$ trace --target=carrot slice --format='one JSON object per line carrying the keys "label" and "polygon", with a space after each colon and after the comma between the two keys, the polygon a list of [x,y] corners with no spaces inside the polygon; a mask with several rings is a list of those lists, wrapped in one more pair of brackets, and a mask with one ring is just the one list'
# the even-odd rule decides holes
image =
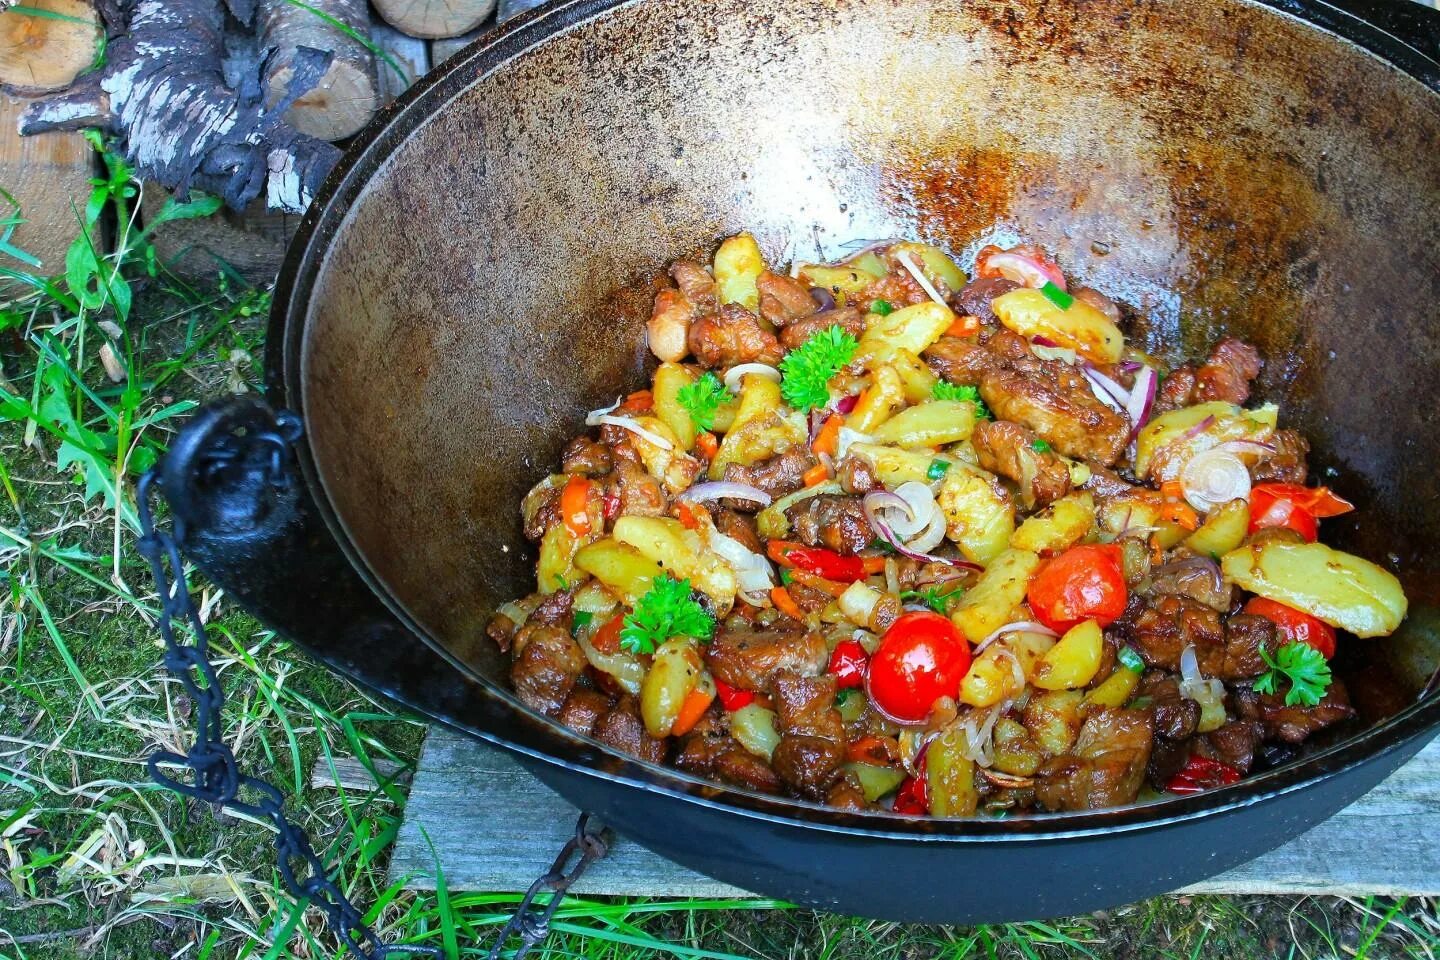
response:
{"label": "carrot slice", "polygon": [[886,559],[884,556],[860,557],[865,571],[868,574],[882,573],[885,569]]}
{"label": "carrot slice", "polygon": [[707,460],[713,460],[718,450],[718,441],[714,434],[709,432],[703,432],[698,435],[696,439],[696,448],[698,453]]}
{"label": "carrot slice", "polygon": [[812,451],[818,455],[823,454],[833,457],[838,453],[840,427],[844,425],[844,417],[838,414],[833,414],[825,420],[812,445]]}
{"label": "carrot slice", "polygon": [[978,317],[971,315],[961,315],[946,329],[946,335],[953,337],[969,337],[979,333],[981,323]]}
{"label": "carrot slice", "polygon": [[677,506],[677,511],[678,519],[686,529],[696,529],[699,524],[689,504],[680,501]]}
{"label": "carrot slice", "polygon": [[567,481],[562,491],[560,503],[561,517],[566,528],[576,537],[582,537],[589,533],[591,526],[587,506],[591,482],[585,477],[573,474]]}
{"label": "carrot slice", "polygon": [[714,693],[697,686],[687,694],[671,730],[671,735],[680,736],[690,731],[703,715],[715,697]]}
{"label": "carrot slice", "polygon": [[813,487],[823,482],[828,479],[829,475],[828,471],[824,464],[817,464],[817,465],[805,471],[802,475],[802,480],[805,487]]}
{"label": "carrot slice", "polygon": [[792,619],[802,623],[806,620],[805,615],[795,602],[784,586],[776,586],[770,592],[770,597],[776,608]]}

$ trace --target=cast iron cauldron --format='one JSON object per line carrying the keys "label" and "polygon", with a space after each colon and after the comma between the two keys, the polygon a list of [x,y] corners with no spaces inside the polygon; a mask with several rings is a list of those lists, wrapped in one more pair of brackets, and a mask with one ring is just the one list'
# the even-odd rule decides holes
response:
{"label": "cast iron cauldron", "polygon": [[[1353,0],[1367,21],[1317,0],[1087,0],[571,0],[513,22],[427,78],[362,135],[307,216],[277,288],[267,364],[270,404],[300,411],[306,431],[288,470],[257,437],[270,415],[254,401],[205,411],[176,442],[162,478],[192,558],[234,597],[330,665],[427,714],[513,751],[545,783],[654,851],[734,885],[824,908],[908,921],[994,921],[1087,911],[1166,891],[1246,861],[1337,811],[1412,756],[1440,726],[1440,697],[1417,698],[1438,657],[1440,442],[1434,405],[1440,267],[1440,17],[1402,0]],[[1100,812],[944,822],[847,813],[731,789],[622,757],[527,710],[505,690],[503,661],[482,634],[492,608],[531,589],[534,559],[520,532],[517,503],[593,407],[643,382],[647,269],[749,227],[774,259],[831,257],[851,237],[922,236],[965,254],[984,241],[1022,236],[1047,246],[1079,279],[1119,296],[1146,318],[1143,337],[1199,348],[1225,330],[1259,343],[1268,361],[1260,386],[1316,444],[1315,471],[1361,509],[1328,527],[1342,545],[1387,562],[1405,581],[1414,611],[1401,637],[1366,644],[1348,672],[1392,671],[1388,686],[1356,679],[1363,719],[1297,761],[1203,796]]]}

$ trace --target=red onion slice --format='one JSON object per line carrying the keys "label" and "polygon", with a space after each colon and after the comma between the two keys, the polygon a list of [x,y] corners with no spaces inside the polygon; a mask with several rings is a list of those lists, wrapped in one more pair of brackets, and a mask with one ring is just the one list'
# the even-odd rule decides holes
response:
{"label": "red onion slice", "polygon": [[1220,451],[1238,454],[1247,453],[1261,455],[1276,452],[1278,448],[1275,444],[1254,440],[1230,440],[1217,445],[1214,449]]}
{"label": "red onion slice", "polygon": [[1153,369],[1144,365],[1136,376],[1125,411],[1132,423],[1129,439],[1133,441],[1149,418],[1156,396],[1158,379]]}
{"label": "red onion slice", "polygon": [[1025,632],[1036,633],[1058,638],[1059,634],[1055,631],[1036,621],[1015,621],[1004,625],[988,635],[973,648],[972,654],[978,654],[1000,637],[1012,633]]}
{"label": "red onion slice", "polygon": [[1205,431],[1217,421],[1215,415],[1207,415],[1204,419],[1188,430],[1180,437],[1178,442],[1184,442],[1192,439]]}
{"label": "red onion slice", "polygon": [[872,526],[876,533],[899,554],[907,557],[925,562],[937,563],[980,571],[984,569],[981,565],[964,560],[944,558],[912,549],[899,540],[884,521],[877,517],[872,520]]}
{"label": "red onion slice", "polygon": [[598,424],[616,426],[634,433],[656,446],[666,450],[674,450],[674,445],[670,440],[641,426],[629,418],[605,415],[597,418]]}
{"label": "red onion slice", "polygon": [[771,495],[756,487],[742,483],[722,481],[713,481],[695,485],[680,494],[677,499],[692,502],[701,502],[722,499],[737,499],[757,502],[764,506],[769,506],[773,499]]}
{"label": "red onion slice", "polygon": [[1004,251],[991,254],[985,260],[985,268],[997,271],[1005,278],[1030,288],[1039,289],[1047,282],[1053,283],[1062,290],[1066,290],[1066,280],[1058,268],[1053,268],[1029,256],[1011,251]]}
{"label": "red onion slice", "polygon": [[915,263],[907,251],[897,251],[895,257],[918,284],[935,303],[948,308],[948,304],[921,270]]}
{"label": "red onion slice", "polygon": [[843,415],[847,415],[852,412],[858,403],[861,395],[857,393],[841,397],[836,403],[836,408],[837,412]]}
{"label": "red onion slice", "polygon": [[1125,414],[1130,400],[1130,393],[1113,380],[1096,369],[1092,364],[1085,362],[1079,368],[1097,398],[1117,412]]}

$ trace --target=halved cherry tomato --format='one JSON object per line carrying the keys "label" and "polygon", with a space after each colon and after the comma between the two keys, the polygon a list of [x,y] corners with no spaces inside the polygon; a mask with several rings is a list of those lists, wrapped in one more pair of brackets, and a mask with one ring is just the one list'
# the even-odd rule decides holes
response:
{"label": "halved cherry tomato", "polygon": [[1318,536],[1317,518],[1327,518],[1341,515],[1354,510],[1354,506],[1325,487],[1308,488],[1297,484],[1268,483],[1255,486],[1250,493],[1251,517],[1249,528],[1251,532],[1268,527],[1285,527],[1300,533],[1307,541],[1314,542]]}
{"label": "halved cherry tomato", "polygon": [[1029,584],[1027,598],[1037,619],[1051,629],[1062,634],[1084,620],[1094,620],[1104,628],[1124,614],[1127,598],[1120,548],[1112,543],[1072,546],[1041,567]]}
{"label": "halved cherry tomato", "polygon": [[1242,776],[1238,769],[1222,762],[1192,754],[1185,766],[1166,783],[1166,791],[1178,794],[1193,794],[1238,782]]}
{"label": "halved cherry tomato", "polygon": [[905,815],[924,816],[929,814],[928,780],[923,775],[919,777],[908,777],[901,785],[895,796],[893,807],[894,812]]}
{"label": "halved cherry tomato", "polygon": [[846,556],[821,548],[813,548],[789,541],[771,540],[767,546],[767,555],[775,562],[783,566],[800,568],[824,578],[848,583],[863,579],[867,576],[864,560],[855,556]]}
{"label": "halved cherry tomato", "polygon": [[1276,624],[1278,634],[1284,642],[1301,642],[1317,650],[1328,659],[1334,656],[1336,648],[1336,632],[1330,625],[1309,614],[1273,600],[1256,596],[1248,602],[1243,609],[1244,613],[1260,616],[1270,620]]}
{"label": "halved cherry tomato", "polygon": [[846,640],[839,643],[833,651],[829,665],[829,672],[837,677],[837,689],[843,689],[863,686],[870,657],[859,642],[855,640]]}
{"label": "halved cherry tomato", "polygon": [[731,712],[738,710],[754,702],[757,695],[751,691],[738,689],[727,684],[718,678],[714,678],[717,695],[724,709]]}
{"label": "halved cherry tomato", "polygon": [[927,718],[935,702],[942,697],[957,697],[961,683],[972,661],[969,645],[949,619],[930,610],[904,613],[889,628],[869,662],[867,689],[871,700],[881,711],[902,722],[921,722]]}
{"label": "halved cherry tomato", "polygon": [[1066,290],[1066,281],[1059,267],[1037,247],[1026,244],[1004,249],[992,244],[984,247],[976,254],[976,276],[982,279],[1004,277],[1024,286],[1039,289],[1047,281],[1053,283],[1062,290]]}
{"label": "halved cherry tomato", "polygon": [[623,626],[624,614],[615,616],[596,631],[589,642],[598,651],[602,653],[617,653],[620,649],[620,636]]}
{"label": "halved cherry tomato", "polygon": [[576,537],[582,537],[589,533],[591,526],[588,510],[588,500],[591,483],[587,478],[579,475],[571,475],[563,488],[560,501],[560,511],[562,520],[568,531]]}

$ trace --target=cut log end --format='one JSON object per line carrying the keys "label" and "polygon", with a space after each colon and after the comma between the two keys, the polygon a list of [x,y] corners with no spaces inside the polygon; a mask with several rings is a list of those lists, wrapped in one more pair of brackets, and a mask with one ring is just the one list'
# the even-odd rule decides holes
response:
{"label": "cut log end", "polygon": [[400,31],[411,36],[426,39],[443,39],[456,37],[477,27],[495,10],[497,0],[375,0],[374,7],[386,21]]}
{"label": "cut log end", "polygon": [[77,76],[95,63],[100,49],[101,29],[95,7],[82,0],[28,0],[21,9],[7,9],[0,13],[0,85],[18,93],[41,93],[62,89],[70,85]]}
{"label": "cut log end", "polygon": [[[328,141],[340,140],[358,133],[373,116],[379,104],[374,72],[346,61],[335,60],[316,87],[295,101],[285,115],[285,122],[302,134]],[[288,88],[293,71],[288,67],[282,67],[271,73],[269,80],[269,96],[272,103],[278,101]]]}

